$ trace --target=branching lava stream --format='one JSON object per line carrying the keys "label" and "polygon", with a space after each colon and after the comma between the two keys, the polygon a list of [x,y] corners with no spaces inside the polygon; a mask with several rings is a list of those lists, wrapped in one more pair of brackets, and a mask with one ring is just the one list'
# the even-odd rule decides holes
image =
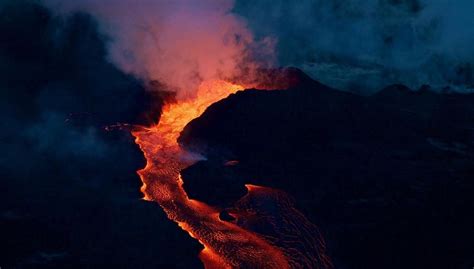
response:
{"label": "branching lava stream", "polygon": [[189,121],[200,116],[209,105],[231,94],[243,89],[243,87],[219,80],[203,82],[199,87],[196,97],[191,100],[165,105],[159,123],[155,126],[132,131],[136,142],[144,153],[147,162],[146,167],[138,172],[143,183],[142,190],[145,200],[157,202],[164,210],[170,219],[176,222],[183,229],[200,242],[205,247],[199,256],[206,268],[289,268],[289,262],[283,251],[255,233],[244,229],[234,224],[219,219],[219,210],[196,200],[189,199],[182,186],[180,171],[198,161],[200,157],[182,149],[176,141],[181,131]]}

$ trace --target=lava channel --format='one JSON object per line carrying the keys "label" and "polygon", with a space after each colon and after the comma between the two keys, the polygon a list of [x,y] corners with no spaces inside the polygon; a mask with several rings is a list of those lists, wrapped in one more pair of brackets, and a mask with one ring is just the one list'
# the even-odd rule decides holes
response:
{"label": "lava channel", "polygon": [[157,202],[164,210],[169,218],[175,222],[203,245],[203,249],[199,256],[206,268],[290,268],[289,258],[283,250],[273,244],[257,233],[247,230],[233,223],[220,220],[219,215],[220,210],[199,201],[190,199],[182,186],[180,171],[203,158],[182,149],[177,142],[177,138],[187,123],[201,115],[208,106],[244,88],[221,80],[204,81],[199,87],[195,98],[177,103],[171,103],[164,106],[160,120],[157,125],[132,131],[135,141],[143,152],[146,159],[146,167],[137,171],[143,183],[141,190],[145,200]]}

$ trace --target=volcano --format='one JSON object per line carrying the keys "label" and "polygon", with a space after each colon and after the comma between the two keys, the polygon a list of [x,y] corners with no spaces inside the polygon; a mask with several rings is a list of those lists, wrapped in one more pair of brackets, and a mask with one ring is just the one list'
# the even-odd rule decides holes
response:
{"label": "volcano", "polygon": [[[8,0],[0,2],[0,97],[0,149],[0,171],[2,198],[0,217],[0,268],[331,268],[398,269],[440,268],[467,269],[473,268],[474,154],[473,64],[469,24],[472,20],[468,1],[454,5],[431,1],[355,1],[352,6],[332,1],[287,1],[283,4],[264,1],[179,1],[115,0],[113,5],[98,0]],[[305,69],[287,68],[270,68],[295,65]]]}

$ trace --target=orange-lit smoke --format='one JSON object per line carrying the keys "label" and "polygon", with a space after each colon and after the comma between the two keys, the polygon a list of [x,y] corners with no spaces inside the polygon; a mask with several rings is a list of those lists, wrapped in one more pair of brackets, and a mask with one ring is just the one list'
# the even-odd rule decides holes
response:
{"label": "orange-lit smoke", "polygon": [[197,91],[195,97],[175,103],[166,104],[163,109],[159,124],[154,127],[161,135],[169,145],[176,145],[179,134],[190,121],[200,116],[208,106],[218,101],[239,90],[245,89],[241,85],[236,85],[220,80],[210,80],[202,82]]}
{"label": "orange-lit smoke", "polygon": [[[252,70],[263,65],[267,66],[272,54],[272,42],[268,39],[256,42],[242,19],[231,12],[233,5],[233,0],[171,0],[121,0],[107,1],[85,0],[43,0],[49,5],[62,12],[77,11],[83,11],[92,14],[100,23],[102,32],[106,33],[110,38],[109,47],[109,58],[123,70],[145,80],[157,80],[166,85],[168,90],[178,91],[178,98],[193,96],[197,88],[202,81],[238,77],[243,74],[243,68],[248,76],[248,69]],[[259,53],[259,59],[268,59],[267,63],[258,62],[251,60],[253,53]]]}

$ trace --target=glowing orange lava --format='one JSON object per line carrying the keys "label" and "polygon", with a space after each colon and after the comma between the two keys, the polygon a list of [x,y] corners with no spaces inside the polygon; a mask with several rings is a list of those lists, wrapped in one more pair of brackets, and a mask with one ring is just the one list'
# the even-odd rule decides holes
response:
{"label": "glowing orange lava", "polygon": [[201,243],[204,247],[200,257],[206,268],[289,268],[288,259],[282,251],[268,242],[260,236],[231,223],[219,220],[219,210],[196,200],[189,199],[182,186],[180,171],[196,162],[200,157],[182,149],[177,142],[178,136],[188,122],[200,116],[209,105],[231,94],[243,89],[243,87],[219,80],[203,82],[200,86],[195,98],[181,102],[168,104],[164,107],[159,124],[131,132],[144,154],[147,162],[146,167],[138,172],[143,183],[142,190],[145,200],[158,202],[170,219],[174,221],[184,230]]}

